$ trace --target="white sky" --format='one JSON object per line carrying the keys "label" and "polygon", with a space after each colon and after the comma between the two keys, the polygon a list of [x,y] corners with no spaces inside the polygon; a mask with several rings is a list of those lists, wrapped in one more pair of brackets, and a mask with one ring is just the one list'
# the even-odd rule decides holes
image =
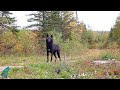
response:
{"label": "white sky", "polygon": [[17,21],[17,25],[21,27],[22,28],[28,26],[30,24],[32,24],[26,20],[30,18],[30,17],[26,15],[28,15],[32,12],[30,11],[10,11],[12,12],[14,17],[16,17]]}
{"label": "white sky", "polygon": [[110,31],[111,27],[113,27],[113,26],[115,23],[116,19],[120,13],[120,11],[81,11],[77,12],[79,13],[79,21],[83,21],[88,27],[89,25],[91,29],[96,30],[97,30],[101,31],[99,30],[103,31],[102,30],[106,31],[104,30],[109,31]]}
{"label": "white sky", "polygon": [[[101,31],[99,30],[104,31],[102,30],[106,31],[110,31],[110,29],[115,23],[117,17],[120,13],[120,11],[78,11],[78,17],[80,22],[84,21],[83,22],[87,25],[88,28],[88,25],[90,29],[91,28],[93,30],[97,30]],[[31,11],[11,11],[16,18],[17,16],[17,21],[18,19],[17,24],[19,26],[24,27],[32,23],[28,22],[27,23],[27,18],[28,20],[29,16],[25,16],[31,13]]]}

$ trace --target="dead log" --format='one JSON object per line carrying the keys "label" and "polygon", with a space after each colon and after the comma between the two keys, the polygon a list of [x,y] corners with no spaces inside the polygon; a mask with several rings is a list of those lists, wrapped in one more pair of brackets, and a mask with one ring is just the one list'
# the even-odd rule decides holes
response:
{"label": "dead log", "polygon": [[110,64],[111,65],[112,64],[116,64],[117,61],[113,60],[95,60],[97,61],[93,61],[92,64],[97,65]]}

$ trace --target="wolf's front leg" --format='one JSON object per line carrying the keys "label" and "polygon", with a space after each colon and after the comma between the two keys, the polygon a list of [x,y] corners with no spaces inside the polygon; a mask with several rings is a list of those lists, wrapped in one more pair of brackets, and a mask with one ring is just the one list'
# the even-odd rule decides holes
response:
{"label": "wolf's front leg", "polygon": [[51,53],[51,61],[52,63],[52,59],[53,53]]}
{"label": "wolf's front leg", "polygon": [[47,50],[47,63],[49,60],[49,52]]}

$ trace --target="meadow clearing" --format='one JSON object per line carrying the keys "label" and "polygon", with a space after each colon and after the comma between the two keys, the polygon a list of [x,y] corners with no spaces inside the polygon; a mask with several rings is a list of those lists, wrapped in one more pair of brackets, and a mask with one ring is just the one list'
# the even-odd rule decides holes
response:
{"label": "meadow clearing", "polygon": [[[66,60],[64,60],[64,56],[63,55],[61,64],[57,59],[57,62],[55,63],[53,58],[53,62],[50,62],[46,63],[46,56],[11,56],[13,55],[7,56],[8,55],[0,57],[0,66],[24,66],[21,68],[11,68],[8,74],[8,77],[11,79],[119,79],[120,77],[120,73],[119,69],[120,65],[119,63],[120,59],[119,53],[120,51],[118,50],[110,50],[100,49],[102,50],[96,49],[88,49],[87,51],[81,52],[79,56],[75,56],[73,57],[69,56],[67,57],[66,55]],[[114,60],[119,61],[116,63],[111,65],[111,64],[96,65],[92,64],[92,61],[99,60],[101,60],[106,57],[106,59],[111,58],[110,54],[111,55],[117,58]],[[60,70],[60,72],[58,74],[57,71],[59,68]]]}

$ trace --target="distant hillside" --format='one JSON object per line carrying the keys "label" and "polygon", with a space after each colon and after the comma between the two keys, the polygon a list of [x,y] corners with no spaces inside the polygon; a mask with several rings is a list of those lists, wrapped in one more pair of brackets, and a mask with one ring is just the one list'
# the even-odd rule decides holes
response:
{"label": "distant hillside", "polygon": [[102,34],[111,32],[109,31],[92,31],[94,32],[102,35]]}

